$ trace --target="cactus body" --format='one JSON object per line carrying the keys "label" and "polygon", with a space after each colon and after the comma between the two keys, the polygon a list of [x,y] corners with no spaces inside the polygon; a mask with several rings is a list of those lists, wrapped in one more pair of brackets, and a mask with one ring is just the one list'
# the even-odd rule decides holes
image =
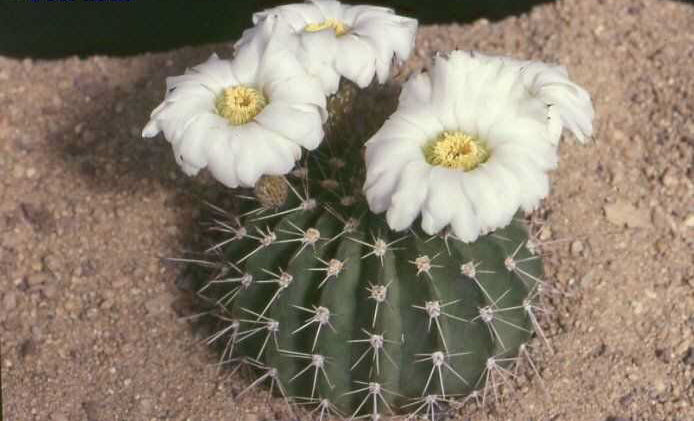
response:
{"label": "cactus body", "polygon": [[[466,395],[485,386],[491,375],[501,375],[531,335],[534,325],[532,299],[541,285],[542,261],[527,249],[528,233],[520,221],[466,244],[445,233],[433,236],[422,233],[417,222],[410,231],[392,232],[382,216],[370,213],[363,197],[359,193],[364,177],[360,146],[366,134],[346,132],[334,126],[330,136],[344,138],[352,135],[358,140],[327,144],[309,156],[302,167],[289,178],[269,178],[268,183],[286,183],[290,193],[282,206],[263,204],[249,197],[238,212],[241,217],[217,218],[215,228],[223,234],[215,246],[217,271],[202,287],[199,293],[216,304],[223,325],[218,336],[226,361],[244,361],[255,367],[257,374],[291,400],[314,402],[322,409],[335,408],[344,416],[371,415],[375,420],[380,414],[425,411],[440,400]],[[267,185],[262,191],[277,190]]]}

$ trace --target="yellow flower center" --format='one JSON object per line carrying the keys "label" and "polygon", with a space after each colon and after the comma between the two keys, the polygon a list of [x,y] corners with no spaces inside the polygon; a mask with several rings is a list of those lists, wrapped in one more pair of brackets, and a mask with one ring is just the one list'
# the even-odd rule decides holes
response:
{"label": "yellow flower center", "polygon": [[233,125],[242,125],[252,120],[267,104],[267,100],[259,90],[244,86],[235,86],[224,89],[221,94],[217,97],[215,105],[218,113],[229,121]]}
{"label": "yellow flower center", "polygon": [[304,27],[304,31],[309,32],[316,32],[328,29],[333,29],[337,37],[344,35],[349,32],[350,29],[348,25],[336,19],[332,18],[329,18],[324,21],[319,23],[314,23],[308,24]]}
{"label": "yellow flower center", "polygon": [[476,168],[478,165],[487,161],[490,155],[490,151],[484,142],[460,131],[444,131],[435,139],[429,142],[424,146],[423,151],[426,160],[429,164],[439,166],[466,171],[470,171]]}

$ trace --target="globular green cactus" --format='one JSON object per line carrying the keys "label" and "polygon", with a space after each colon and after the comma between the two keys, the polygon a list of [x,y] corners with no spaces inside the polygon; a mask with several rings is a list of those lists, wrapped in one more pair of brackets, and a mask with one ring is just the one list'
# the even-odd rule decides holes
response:
{"label": "globular green cactus", "polygon": [[[267,383],[293,403],[312,403],[321,417],[332,411],[347,417],[379,418],[382,414],[403,413],[433,417],[432,412],[455,397],[496,395],[498,386],[510,380],[509,368],[537,326],[534,299],[542,287],[542,260],[529,249],[528,234],[520,218],[505,228],[486,234],[473,243],[464,243],[446,231],[431,237],[420,230],[418,222],[405,232],[390,231],[383,215],[372,214],[360,192],[364,173],[361,144],[380,123],[360,120],[362,128],[348,131],[344,127],[356,127],[347,110],[334,113],[342,118],[333,120],[324,146],[308,155],[301,166],[288,177],[264,177],[253,193],[241,194],[240,209],[233,212],[218,211],[213,226],[220,236],[210,249],[209,265],[215,269],[198,292],[213,304],[222,326],[210,339],[223,345],[222,361],[251,365],[258,376],[253,385]],[[350,100],[386,104],[373,93]]]}

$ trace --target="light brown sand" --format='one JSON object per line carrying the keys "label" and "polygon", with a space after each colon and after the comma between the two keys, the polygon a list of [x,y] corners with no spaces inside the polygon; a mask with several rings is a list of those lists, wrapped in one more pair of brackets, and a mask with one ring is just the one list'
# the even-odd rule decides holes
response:
{"label": "light brown sand", "polygon": [[[163,79],[205,59],[214,50],[229,57],[231,45],[194,48],[129,58],[95,58],[32,62],[0,58],[0,304],[2,387],[5,420],[287,420],[281,400],[269,400],[264,392],[233,398],[247,383],[235,376],[225,381],[211,365],[216,355],[198,345],[189,325],[176,319],[190,310],[174,282],[180,268],[160,262],[159,257],[181,255],[197,232],[192,223],[200,204],[185,193],[201,183],[200,179],[188,179],[177,169],[165,140],[143,141],[138,136],[149,112],[163,97]],[[535,356],[543,378],[522,376],[494,409],[465,408],[458,420],[693,420],[694,308],[692,250],[694,215],[692,175],[694,112],[694,7],[683,3],[651,0],[572,0],[539,6],[528,15],[499,22],[422,28],[412,66],[421,66],[432,53],[458,47],[562,63],[592,93],[598,114],[596,144],[587,147],[564,143],[560,169],[553,174],[553,192],[538,215],[547,219],[546,240],[568,240],[548,246],[547,268],[551,281],[566,294],[552,299],[552,313],[546,322],[554,353],[539,351]]]}

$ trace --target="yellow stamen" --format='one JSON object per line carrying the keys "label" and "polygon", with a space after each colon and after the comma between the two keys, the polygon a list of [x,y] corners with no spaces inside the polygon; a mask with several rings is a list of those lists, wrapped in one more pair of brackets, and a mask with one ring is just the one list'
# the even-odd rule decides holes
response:
{"label": "yellow stamen", "polygon": [[337,37],[344,35],[349,32],[350,29],[349,26],[338,20],[333,18],[329,18],[324,21],[319,23],[314,23],[308,24],[304,27],[304,31],[309,32],[316,32],[321,31],[327,29],[333,29]]}
{"label": "yellow stamen", "polygon": [[218,113],[229,121],[233,125],[239,125],[244,124],[252,120],[267,105],[267,101],[260,91],[246,86],[235,86],[224,89],[221,94],[217,97],[215,105]]}
{"label": "yellow stamen", "polygon": [[424,146],[423,151],[426,160],[429,164],[443,167],[468,171],[475,169],[478,165],[487,161],[490,155],[490,151],[484,142],[460,131],[444,131],[435,139],[429,142]]}

